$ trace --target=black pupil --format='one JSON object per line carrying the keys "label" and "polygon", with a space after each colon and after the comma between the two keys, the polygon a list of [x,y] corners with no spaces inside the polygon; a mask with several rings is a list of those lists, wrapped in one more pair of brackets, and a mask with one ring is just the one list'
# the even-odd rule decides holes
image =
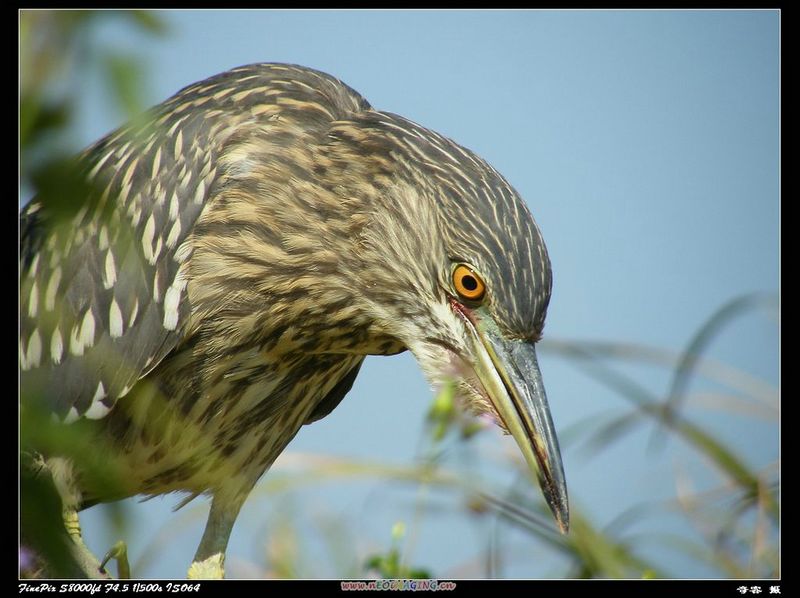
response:
{"label": "black pupil", "polygon": [[473,276],[469,275],[464,275],[461,281],[462,285],[465,289],[469,291],[475,291],[478,287],[478,282]]}

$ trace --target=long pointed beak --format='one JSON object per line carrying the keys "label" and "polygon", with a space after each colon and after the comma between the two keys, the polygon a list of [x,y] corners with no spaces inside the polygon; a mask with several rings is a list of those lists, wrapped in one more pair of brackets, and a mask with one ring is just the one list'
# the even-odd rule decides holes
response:
{"label": "long pointed beak", "polygon": [[476,372],[496,410],[508,430],[516,441],[532,471],[536,474],[544,496],[562,532],[567,533],[569,526],[569,511],[567,490],[559,446],[551,416],[533,343],[519,340],[505,340],[490,317],[472,319],[476,336],[475,354],[477,358]]}

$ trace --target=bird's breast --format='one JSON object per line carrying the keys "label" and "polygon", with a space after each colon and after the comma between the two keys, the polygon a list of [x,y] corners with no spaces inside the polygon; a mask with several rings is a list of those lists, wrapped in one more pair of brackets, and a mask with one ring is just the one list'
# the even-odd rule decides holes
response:
{"label": "bird's breast", "polygon": [[224,485],[246,493],[282,452],[315,408],[360,361],[361,357],[330,355],[284,355],[280,361],[271,361],[264,354],[254,351],[215,360],[213,374],[188,347],[166,359],[118,403],[108,416],[101,433],[109,445],[109,459],[117,462],[123,487],[106,497],[101,488],[84,488],[85,495],[105,499],[141,494],[161,494],[173,491],[206,492]]}

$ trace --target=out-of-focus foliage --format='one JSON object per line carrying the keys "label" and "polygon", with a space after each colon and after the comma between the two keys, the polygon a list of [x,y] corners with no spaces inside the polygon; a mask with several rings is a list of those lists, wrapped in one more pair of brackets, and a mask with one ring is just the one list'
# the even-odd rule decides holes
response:
{"label": "out-of-focus foliage", "polygon": [[[79,149],[69,137],[68,130],[76,106],[81,102],[82,84],[90,74],[97,74],[106,87],[109,96],[125,118],[135,115],[145,106],[145,71],[138,58],[98,44],[93,34],[97,27],[112,18],[154,35],[165,32],[164,24],[154,14],[142,11],[21,10],[20,15],[20,90],[19,133],[22,201],[27,193],[39,194],[42,199],[57,197],[58,202],[48,201],[49,207],[68,214],[78,211],[88,194],[85,182],[72,166],[72,158]],[[87,446],[83,423],[67,427],[55,425],[48,414],[35,409],[35,397],[30,397],[20,415],[21,478],[20,483],[20,518],[23,528],[20,552],[20,574],[26,576],[45,575],[67,577],[81,574],[77,564],[66,549],[69,543],[61,516],[61,501],[49,475],[38,466],[32,447],[45,453],[68,454],[83,465],[85,475],[95,476],[108,486],[113,486],[115,473],[104,466],[97,446]],[[126,517],[121,507],[108,510],[110,528],[124,536]]]}
{"label": "out-of-focus foliage", "polygon": [[367,559],[366,566],[368,570],[377,572],[382,578],[391,579],[428,579],[432,577],[431,573],[425,569],[413,568],[408,566],[402,562],[402,554],[400,546],[406,533],[404,522],[397,522],[392,529],[392,544],[389,550],[383,554],[376,554]]}
{"label": "out-of-focus foliage", "polygon": [[79,150],[68,137],[67,128],[74,115],[75,106],[80,104],[84,87],[90,75],[97,75],[105,86],[108,96],[125,119],[139,114],[148,102],[145,69],[138,56],[98,43],[94,32],[108,20],[121,20],[129,26],[154,35],[163,35],[167,28],[155,14],[139,10],[132,11],[110,10],[100,11],[78,10],[21,10],[20,15],[20,116],[19,120],[22,187],[35,187],[34,179],[47,180],[49,170],[59,161]]}

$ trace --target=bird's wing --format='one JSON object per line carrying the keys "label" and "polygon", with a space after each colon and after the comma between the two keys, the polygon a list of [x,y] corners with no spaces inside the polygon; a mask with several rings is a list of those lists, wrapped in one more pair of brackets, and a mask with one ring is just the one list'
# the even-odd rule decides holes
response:
{"label": "bird's wing", "polygon": [[185,243],[194,223],[214,191],[214,149],[203,136],[189,137],[192,122],[183,122],[169,135],[160,127],[149,142],[141,131],[121,131],[100,141],[70,166],[71,175],[57,185],[42,184],[39,195],[24,208],[20,217],[21,249],[20,359],[23,397],[39,397],[50,410],[69,421],[78,417],[100,418],[181,340],[186,317],[184,265],[191,249]]}
{"label": "bird's wing", "polygon": [[327,416],[335,409],[345,396],[351,389],[363,363],[363,358],[351,369],[347,373],[336,385],[316,406],[306,419],[304,424],[310,424]]}
{"label": "bird's wing", "polygon": [[370,107],[362,97],[332,77],[301,67],[265,64],[242,67],[187,87],[127,128],[120,129],[88,148],[66,172],[68,176],[41,181],[38,194],[20,214],[21,251],[20,342],[21,388],[24,400],[39,399],[45,408],[66,419],[103,417],[112,406],[184,339],[190,309],[186,296],[186,268],[192,250],[191,231],[201,212],[212,205],[227,176],[217,161],[221,153],[250,127],[264,128],[279,120],[299,122],[325,130],[331,119]]}

